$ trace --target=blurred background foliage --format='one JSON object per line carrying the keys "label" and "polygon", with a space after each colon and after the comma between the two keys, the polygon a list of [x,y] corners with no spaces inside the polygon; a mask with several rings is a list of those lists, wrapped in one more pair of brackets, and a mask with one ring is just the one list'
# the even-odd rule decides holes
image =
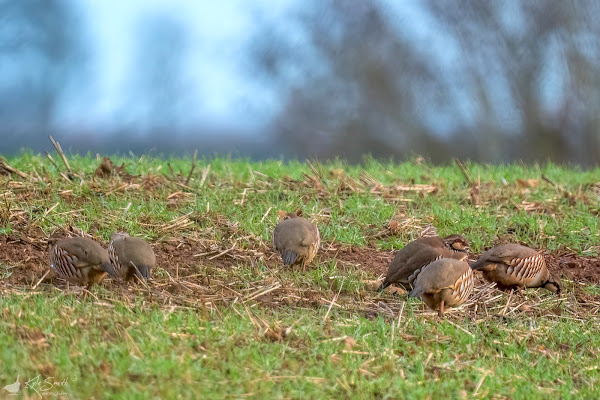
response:
{"label": "blurred background foliage", "polygon": [[[589,165],[600,162],[600,3],[592,0],[500,1],[394,1],[288,0],[273,13],[271,3],[231,1],[218,5],[182,1],[130,2],[127,30],[112,28],[111,22],[124,12],[115,5],[99,5],[98,1],[52,0],[0,1],[0,153],[14,153],[23,148],[49,149],[48,133],[73,152],[155,152],[169,154],[191,153],[195,147],[203,154],[224,153],[261,158],[272,157],[325,159],[339,156],[355,162],[368,152],[376,157],[399,158],[419,154],[437,163],[457,157],[486,162],[551,160]],[[98,46],[104,36],[111,36],[113,45]],[[232,32],[225,41],[216,39],[224,30]],[[210,101],[224,103],[216,113]],[[103,88],[113,87],[109,96]]]}

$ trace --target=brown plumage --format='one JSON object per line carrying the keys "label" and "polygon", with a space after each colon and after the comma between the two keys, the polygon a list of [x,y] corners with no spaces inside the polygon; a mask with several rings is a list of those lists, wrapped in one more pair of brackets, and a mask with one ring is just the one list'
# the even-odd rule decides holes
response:
{"label": "brown plumage", "polygon": [[111,263],[111,267],[108,271],[112,276],[127,280],[131,280],[136,276],[141,279],[150,279],[150,270],[156,266],[156,259],[152,248],[147,242],[140,238],[133,237],[126,233],[116,233],[113,237],[108,249]]}
{"label": "brown plumage", "polygon": [[111,159],[107,157],[104,157],[101,162],[100,164],[95,171],[95,175],[99,177],[105,178],[111,176],[115,167]]}
{"label": "brown plumage", "polygon": [[99,244],[91,239],[80,237],[74,237],[57,240],[50,252],[50,260],[51,266],[56,272],[59,277],[66,280],[71,283],[79,285],[87,285],[88,289],[92,285],[101,281],[106,275],[106,269],[110,268],[110,261],[107,251]]}
{"label": "brown plumage", "polygon": [[318,251],[320,244],[320,236],[318,228],[309,221],[296,215],[296,213],[289,213],[276,225],[273,235],[273,242],[275,250],[281,255],[284,265],[289,265],[302,264],[304,270],[306,265],[312,261]]}
{"label": "brown plumage", "polygon": [[472,270],[481,270],[485,279],[491,282],[496,282],[499,288],[506,289],[520,287],[530,288],[539,287],[543,287],[555,293],[560,294],[560,283],[552,277],[548,270],[542,254],[530,248],[516,244],[507,244],[498,246],[492,248],[480,256],[480,257],[472,266]]}
{"label": "brown plumage", "polygon": [[460,235],[453,234],[443,238],[437,236],[418,239],[408,243],[405,247],[398,251],[388,267],[388,271],[384,280],[378,290],[382,290],[392,284],[399,284],[408,289],[412,288],[412,283],[424,266],[439,258],[452,258],[460,260],[466,260],[468,245],[465,238]]}
{"label": "brown plumage", "polygon": [[423,268],[421,272],[414,281],[414,288],[409,294],[410,297],[421,297],[427,306],[443,315],[445,307],[453,307],[458,306],[465,302],[473,290],[474,282],[472,270],[466,262],[450,258],[444,258],[435,261]]}

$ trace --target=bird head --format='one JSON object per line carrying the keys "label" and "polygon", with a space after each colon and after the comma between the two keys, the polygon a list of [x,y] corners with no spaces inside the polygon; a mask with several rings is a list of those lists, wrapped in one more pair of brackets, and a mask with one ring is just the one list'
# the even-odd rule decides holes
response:
{"label": "bird head", "polygon": [[445,237],[444,242],[447,246],[453,250],[458,251],[465,252],[465,253],[469,250],[469,246],[467,241],[462,235],[454,234]]}
{"label": "bird head", "polygon": [[126,232],[116,232],[112,237],[113,242],[115,240],[124,239],[130,237],[130,235]]}
{"label": "bird head", "polygon": [[292,212],[288,212],[281,210],[278,211],[278,216],[280,221],[294,218],[298,218],[302,214],[300,210],[299,210]]}
{"label": "bird head", "polygon": [[548,280],[541,286],[548,290],[559,295],[560,295],[561,291],[561,287],[559,283],[552,278]]}
{"label": "bird head", "polygon": [[55,233],[48,237],[47,242],[48,247],[53,247],[57,242],[65,237],[64,235],[59,233]]}
{"label": "bird head", "polygon": [[[151,280],[150,269],[148,266],[144,265],[138,265],[140,266],[136,266],[137,272],[136,270],[136,274],[140,279],[147,280]],[[139,270],[139,275],[138,273]]]}

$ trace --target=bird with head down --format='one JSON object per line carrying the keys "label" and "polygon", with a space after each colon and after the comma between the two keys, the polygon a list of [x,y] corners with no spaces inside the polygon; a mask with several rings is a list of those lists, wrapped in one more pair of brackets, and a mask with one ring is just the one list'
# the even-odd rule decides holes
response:
{"label": "bird with head down", "polygon": [[560,282],[552,276],[548,269],[542,254],[528,247],[517,244],[505,244],[494,247],[483,253],[475,263],[471,266],[473,270],[477,270],[482,271],[484,279],[491,282],[495,282],[500,289],[529,288],[543,287],[556,294],[560,294],[561,288]]}
{"label": "bird with head down", "polygon": [[64,279],[68,282],[79,285],[87,285],[88,290],[94,284],[100,282],[107,275],[107,270],[111,268],[108,252],[98,243],[92,239],[81,237],[66,238],[58,239],[52,247],[50,253],[50,262],[51,266],[56,272],[58,277]]}
{"label": "bird with head down", "polygon": [[419,297],[432,309],[438,311],[439,315],[443,316],[446,307],[455,307],[464,303],[473,291],[474,285],[474,280],[472,271],[469,265],[464,261],[451,258],[444,258],[432,262],[424,268],[414,281],[414,289],[409,293],[409,297]]}
{"label": "bird with head down", "polygon": [[457,234],[453,234],[442,238],[438,236],[417,239],[409,243],[403,248],[396,253],[394,259],[391,261],[385,278],[378,290],[380,291],[393,284],[398,284],[410,290],[415,279],[424,267],[437,259],[444,258],[451,258],[459,260],[464,260],[467,258],[468,244],[466,240],[463,236]]}
{"label": "bird with head down", "polygon": [[304,272],[306,267],[314,258],[320,246],[320,234],[318,228],[312,223],[306,219],[299,216],[297,212],[280,213],[281,220],[276,226],[273,233],[273,244],[276,251],[281,255],[284,265],[292,265],[301,264]]}
{"label": "bird with head down", "polygon": [[111,276],[120,278],[124,280],[131,280],[135,277],[145,281],[151,278],[151,271],[156,265],[156,258],[152,247],[144,240],[140,238],[131,236],[125,232],[120,232],[113,235],[108,251],[111,263],[111,267],[108,271]]}

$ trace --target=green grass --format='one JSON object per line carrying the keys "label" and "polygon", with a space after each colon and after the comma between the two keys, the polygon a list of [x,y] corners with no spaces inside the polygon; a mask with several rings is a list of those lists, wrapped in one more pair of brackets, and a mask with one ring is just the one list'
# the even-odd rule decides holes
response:
{"label": "green grass", "polygon": [[[296,162],[234,160],[223,158],[198,160],[190,181],[185,185],[192,158],[111,157],[118,166],[124,161],[127,173],[140,176],[131,182],[120,178],[101,179],[92,176],[100,160],[93,156],[68,158],[75,175],[69,182],[45,157],[26,153],[6,161],[31,177],[25,179],[0,176],[0,235],[41,239],[58,228],[72,225],[106,241],[120,229],[159,243],[172,238],[217,246],[219,252],[236,244],[236,251],[247,257],[227,262],[198,257],[177,261],[182,274],[197,274],[183,294],[149,296],[143,289],[102,285],[94,290],[95,299],[66,294],[45,283],[34,289],[17,276],[26,272],[26,260],[0,260],[0,387],[12,383],[19,373],[21,381],[39,376],[69,383],[53,390],[67,393],[67,398],[436,398],[600,398],[598,286],[583,286],[588,303],[577,302],[578,285],[566,281],[567,294],[560,299],[539,289],[514,297],[501,293],[492,303],[455,311],[444,321],[424,311],[421,302],[373,292],[364,281],[375,278],[360,267],[340,264],[335,258],[320,258],[308,271],[287,270],[254,256],[268,248],[278,209],[300,209],[318,222],[324,245],[368,247],[373,253],[396,250],[417,236],[421,228],[433,224],[441,235],[459,232],[467,237],[475,254],[502,240],[586,256],[597,256],[600,246],[598,215],[600,170],[553,165],[467,165],[470,174],[481,181],[481,203],[476,207],[469,198],[470,188],[457,166],[435,166],[414,161],[401,163],[381,162],[368,158],[359,166],[337,161],[312,165]],[[174,277],[176,265],[162,265],[155,271],[156,285],[169,285],[168,273]],[[438,189],[432,194],[394,189],[412,184],[433,185]],[[267,295],[243,302],[251,293],[274,282],[281,286]],[[522,302],[534,312],[502,311],[507,303],[516,308]],[[390,219],[407,223],[397,232],[386,232]],[[538,179],[538,186],[520,189],[516,180]],[[38,280],[46,270],[45,261],[33,261]],[[290,331],[281,341],[271,340],[269,332],[284,332]],[[541,180],[542,173],[561,188]],[[187,224],[169,228],[179,218]]]}
{"label": "green grass", "polygon": [[[2,301],[2,342],[3,378],[7,382],[18,373],[23,377],[34,377],[41,371],[47,376],[70,379],[66,392],[77,398],[172,398],[176,393],[183,398],[193,398],[200,392],[204,398],[216,398],[252,396],[311,398],[329,397],[370,398],[424,398],[428,396],[455,398],[472,394],[485,374],[478,393],[485,398],[495,394],[517,399],[538,397],[591,398],[598,396],[597,358],[600,345],[597,320],[581,322],[551,318],[474,321],[468,319],[456,321],[467,333],[448,322],[411,314],[409,303],[407,314],[392,335],[392,324],[379,317],[372,321],[358,314],[332,312],[324,323],[325,309],[307,310],[290,308],[281,310],[253,309],[252,317],[276,322],[283,327],[291,327],[291,334],[282,343],[269,341],[252,322],[243,306],[236,304],[207,315],[198,310],[167,311],[153,306],[115,304],[114,308],[80,302],[72,297],[40,295],[28,297],[15,295]],[[343,337],[353,338],[349,345]]]}
{"label": "green grass", "polygon": [[[39,218],[40,213],[58,203],[57,209],[39,224],[48,233],[58,225],[75,224],[83,230],[95,229],[105,240],[119,228],[149,237],[157,237],[162,233],[154,227],[190,212],[202,213],[208,208],[238,223],[242,230],[269,239],[276,216],[272,211],[266,223],[260,221],[268,210],[303,208],[304,212],[325,222],[321,228],[323,236],[343,243],[364,246],[371,226],[384,226],[395,214],[436,225],[441,235],[461,231],[471,238],[473,250],[478,251],[490,246],[502,235],[534,247],[545,247],[551,250],[566,249],[582,254],[597,255],[600,242],[598,213],[600,188],[594,192],[589,186],[600,182],[600,169],[582,170],[552,164],[528,167],[519,165],[493,166],[469,165],[470,173],[482,181],[482,206],[476,207],[469,202],[469,186],[456,166],[437,167],[409,162],[400,164],[380,163],[366,158],[364,166],[350,166],[341,161],[316,166],[321,175],[322,190],[317,190],[314,185],[293,183],[303,179],[303,174],[312,174],[309,165],[296,162],[285,163],[278,161],[252,162],[245,160],[212,159],[198,161],[194,176],[189,185],[190,196],[170,209],[167,204],[167,195],[185,189],[170,181],[160,181],[157,188],[129,187],[119,190],[115,182],[96,179],[94,183],[77,178],[71,183],[64,180],[45,157],[28,154],[8,160],[16,167],[28,173],[35,170],[48,180],[35,183],[36,194],[45,196],[40,202],[14,204],[23,207],[31,219]],[[123,158],[114,157],[115,164],[125,163],[128,172],[143,178],[168,176],[173,178],[166,164],[186,179],[191,166],[191,159]],[[398,184],[430,184],[439,187],[437,194],[422,195],[415,190],[383,196],[362,192],[343,190],[347,179],[358,181],[363,170],[388,188]],[[73,156],[70,161],[73,170],[91,177],[99,162],[93,157]],[[382,249],[397,249],[414,236],[414,232],[407,231],[379,244]],[[542,173],[577,198],[571,203],[562,192],[540,179]],[[516,183],[517,179],[537,179],[540,186],[520,190]],[[201,172],[210,163],[210,172],[203,186],[199,185]],[[77,215],[61,214],[84,206],[86,211]],[[347,172],[341,178],[330,173],[339,169]],[[538,206],[529,211],[522,208],[529,203]],[[146,219],[146,225],[140,225],[140,218]],[[584,195],[576,197],[582,187]],[[102,225],[93,224],[101,219]]]}

